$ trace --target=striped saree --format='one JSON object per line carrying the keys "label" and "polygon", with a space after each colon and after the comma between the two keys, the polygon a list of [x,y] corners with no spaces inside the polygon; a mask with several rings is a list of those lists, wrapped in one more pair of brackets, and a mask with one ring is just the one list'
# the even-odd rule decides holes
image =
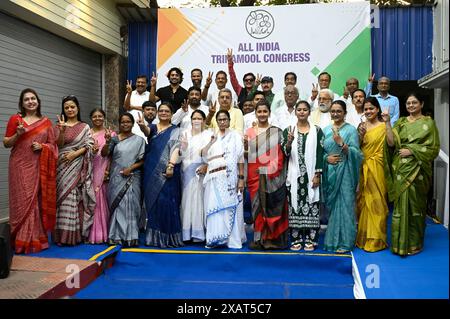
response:
{"label": "striped saree", "polygon": [[[95,194],[92,182],[92,168],[91,151],[93,144],[93,139],[91,135],[89,126],[85,123],[80,122],[72,127],[67,127],[65,133],[65,145],[60,150],[57,172],[57,216],[56,227],[53,240],[58,244],[75,245],[83,241],[88,235],[93,222],[93,214],[95,206]],[[62,157],[66,154],[80,149],[84,147],[88,149],[86,153],[78,157],[69,163],[61,162]]]}

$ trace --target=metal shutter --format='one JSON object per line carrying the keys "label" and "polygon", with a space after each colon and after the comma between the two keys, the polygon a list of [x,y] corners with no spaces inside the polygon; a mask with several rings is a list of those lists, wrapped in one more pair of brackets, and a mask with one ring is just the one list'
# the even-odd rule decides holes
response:
{"label": "metal shutter", "polygon": [[[41,109],[43,115],[49,117],[52,121],[56,121],[56,115],[61,112],[61,103],[62,97],[71,94],[76,95],[80,102],[82,119],[90,124],[88,120],[90,110],[95,107],[101,107],[102,99],[102,55],[43,30],[0,12],[0,132],[3,139],[9,117],[18,112],[18,101],[21,90],[28,87],[35,89],[39,95],[42,104]],[[0,221],[8,216],[8,171],[9,149],[0,146]]]}

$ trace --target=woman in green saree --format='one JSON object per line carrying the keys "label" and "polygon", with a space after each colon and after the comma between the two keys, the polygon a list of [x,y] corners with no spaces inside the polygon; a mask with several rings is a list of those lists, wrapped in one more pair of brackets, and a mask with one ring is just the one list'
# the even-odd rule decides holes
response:
{"label": "woman in green saree", "polygon": [[440,145],[439,134],[434,120],[430,117],[422,114],[424,102],[421,97],[414,93],[407,96],[406,106],[409,116],[400,118],[392,128],[390,124],[388,110],[381,115],[386,122],[386,139],[388,147],[384,149],[386,162],[385,169],[389,200],[394,202],[391,231],[391,252],[403,256],[417,254],[422,250],[424,241],[427,195],[432,179],[432,163],[439,153]]}

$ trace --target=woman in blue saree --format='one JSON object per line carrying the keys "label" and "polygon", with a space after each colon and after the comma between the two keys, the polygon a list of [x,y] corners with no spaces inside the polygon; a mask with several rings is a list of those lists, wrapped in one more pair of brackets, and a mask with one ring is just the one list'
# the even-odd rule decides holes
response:
{"label": "woman in blue saree", "polygon": [[330,111],[332,119],[334,123],[324,128],[323,132],[325,136],[324,145],[323,187],[323,192],[325,204],[330,213],[327,230],[325,235],[324,250],[342,253],[352,250],[354,246],[357,232],[356,223],[355,203],[356,189],[358,184],[360,167],[362,160],[362,154],[359,147],[359,141],[357,129],[344,121],[346,113],[346,104],[342,101],[338,100],[332,103]]}
{"label": "woman in blue saree", "polygon": [[145,148],[145,141],[139,136],[132,133],[132,128],[134,124],[133,116],[129,113],[124,113],[119,118],[119,134],[112,137],[112,133],[109,129],[105,130],[105,138],[106,142],[102,149],[101,153],[102,157],[111,156],[111,161],[107,196],[108,198],[109,210],[111,214],[108,239],[108,243],[112,245],[121,244],[127,247],[138,246],[139,232],[138,226],[139,216],[141,209],[141,170]]}
{"label": "woman in blue saree", "polygon": [[171,119],[173,114],[172,107],[169,103],[162,103],[158,109],[159,124],[150,124],[150,127],[143,127],[142,123],[138,123],[148,138],[148,143],[145,156],[143,185],[145,208],[147,212],[147,225],[145,243],[148,246],[154,246],[163,248],[184,246],[182,238],[182,228],[180,215],[181,193],[180,164],[178,163],[179,153],[179,145],[180,129],[176,126],[171,124]]}

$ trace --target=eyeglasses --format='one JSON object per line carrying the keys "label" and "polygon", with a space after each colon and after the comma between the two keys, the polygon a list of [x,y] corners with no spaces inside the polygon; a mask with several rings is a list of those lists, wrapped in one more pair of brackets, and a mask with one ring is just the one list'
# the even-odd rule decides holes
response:
{"label": "eyeglasses", "polygon": [[244,78],[244,82],[251,82],[255,80],[252,78],[246,78],[245,80]]}

